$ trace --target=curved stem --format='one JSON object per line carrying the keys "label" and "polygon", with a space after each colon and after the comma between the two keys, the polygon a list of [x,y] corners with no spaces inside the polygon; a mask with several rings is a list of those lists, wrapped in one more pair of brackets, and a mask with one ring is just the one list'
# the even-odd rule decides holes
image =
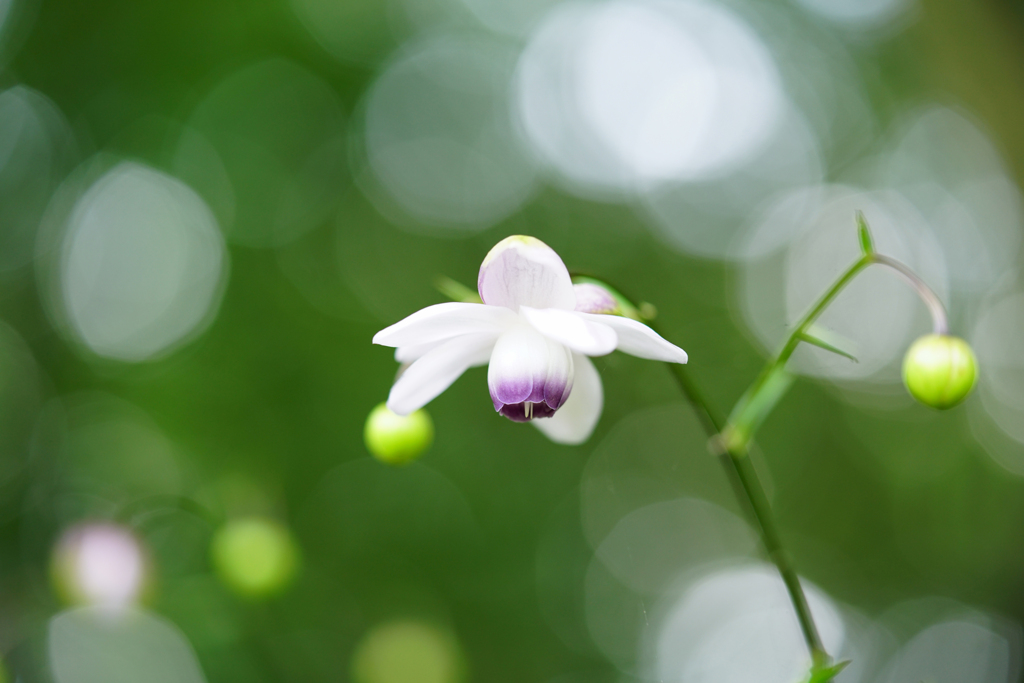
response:
{"label": "curved stem", "polygon": [[811,342],[839,353],[843,353],[818,339],[810,333],[810,328],[841,292],[858,274],[872,264],[878,264],[894,270],[910,283],[929,310],[933,321],[933,329],[936,334],[948,334],[948,322],[944,307],[935,292],[907,266],[896,260],[872,251],[865,254],[850,266],[839,277],[798,322],[775,357],[769,360],[757,378],[737,403],[722,433],[722,448],[737,457],[745,457],[746,451],[755,431],[788,388],[791,377],[785,372],[785,366],[801,342]]}
{"label": "curved stem", "polygon": [[945,336],[949,331],[948,321],[945,309],[938,296],[923,280],[906,265],[892,258],[878,254],[873,254],[873,262],[888,267],[898,272],[913,288],[928,308],[933,322],[933,333]]}

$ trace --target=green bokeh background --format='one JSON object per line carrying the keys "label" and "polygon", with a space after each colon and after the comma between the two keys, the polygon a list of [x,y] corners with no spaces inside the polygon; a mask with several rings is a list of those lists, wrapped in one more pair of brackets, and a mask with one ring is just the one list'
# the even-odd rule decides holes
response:
{"label": "green bokeh background", "polygon": [[[45,624],[60,607],[48,582],[49,551],[62,529],[79,519],[117,515],[118,507],[153,494],[179,493],[213,510],[211,519],[177,503],[162,501],[136,521],[158,567],[150,608],[169,617],[190,638],[209,681],[347,681],[353,648],[368,628],[392,618],[420,617],[451,629],[461,642],[473,681],[616,680],[616,669],[588,638],[583,611],[584,576],[593,554],[579,522],[579,487],[586,463],[596,451],[635,454],[638,472],[647,452],[679,462],[647,501],[694,495],[739,512],[724,477],[664,366],[617,354],[595,360],[605,384],[606,409],[594,436],[580,447],[555,446],[531,428],[496,417],[487,396],[484,369],[473,369],[428,407],[437,429],[434,445],[420,463],[394,470],[369,459],[362,438],[364,417],[386,396],[396,369],[390,350],[370,345],[374,331],[442,298],[431,285],[438,273],[472,284],[484,253],[508,233],[531,233],[556,249],[571,270],[598,274],[658,308],[660,330],[689,353],[691,372],[722,412],[733,404],[765,359],[734,312],[734,269],[664,248],[628,207],[586,201],[546,188],[503,223],[458,240],[406,232],[379,214],[349,178],[336,186],[338,209],[314,229],[279,249],[230,246],[231,271],[219,312],[206,333],[164,359],[133,365],[98,359],[54,331],[30,266],[7,274],[0,285],[0,319],[16,331],[34,360],[15,365],[7,377],[0,493],[0,652],[20,680],[46,680]],[[964,406],[943,414],[915,405],[886,410],[846,403],[825,383],[801,378],[758,437],[782,530],[802,574],[840,601],[872,616],[905,599],[939,594],[1024,623],[1024,483],[995,464],[971,435]],[[350,118],[388,53],[414,31],[383,2],[362,1],[353,18],[371,56],[365,63],[341,62],[316,45],[284,1],[136,3],[119,0],[45,0],[22,8],[1,84],[23,83],[49,96],[71,121],[83,160],[100,151],[170,170],[169,147],[201,96],[227,73],[258,60],[285,56],[327,81]],[[907,28],[886,40],[852,48],[881,122],[918,98],[962,103],[986,123],[1018,179],[1024,176],[1024,6],[1011,0],[925,0]],[[261,604],[235,598],[214,579],[208,559],[208,541],[232,497],[222,491],[243,489],[238,505],[285,520],[302,547],[303,569],[291,591]],[[138,416],[172,443],[182,480],[166,490],[141,459],[132,470],[134,440],[69,447],[78,405]],[[38,390],[28,388],[20,373],[36,373]]]}

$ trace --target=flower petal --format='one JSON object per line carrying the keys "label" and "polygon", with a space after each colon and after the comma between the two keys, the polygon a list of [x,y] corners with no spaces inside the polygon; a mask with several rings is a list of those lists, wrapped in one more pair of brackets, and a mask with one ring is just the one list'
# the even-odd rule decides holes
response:
{"label": "flower petal", "polygon": [[[496,411],[502,411],[504,406],[525,403],[546,403],[549,408],[558,409],[568,397],[572,387],[573,369],[570,351],[560,344],[547,338],[528,325],[523,324],[504,332],[498,339],[491,354],[488,372],[488,385]],[[529,412],[524,417],[529,420]]]}
{"label": "flower petal", "polygon": [[488,332],[460,336],[427,352],[406,369],[392,387],[387,403],[388,408],[398,415],[407,415],[422,407],[446,389],[468,368],[486,363],[490,357],[496,336]]}
{"label": "flower petal", "polygon": [[524,306],[520,310],[520,314],[537,330],[547,337],[568,347],[574,351],[591,356],[605,355],[615,350],[618,339],[614,330],[601,322],[595,322],[584,318],[575,312],[556,309],[536,309]]}
{"label": "flower petal", "polygon": [[588,283],[574,284],[574,291],[576,295],[576,303],[575,310],[581,312],[604,314],[616,314],[620,312],[620,304],[607,289],[596,284]]}
{"label": "flower petal", "polygon": [[408,345],[397,347],[394,355],[396,361],[402,364],[408,364],[417,360],[430,351],[450,341],[450,339],[443,339],[443,340],[422,344]]}
{"label": "flower petal", "polygon": [[593,431],[600,417],[603,407],[603,390],[600,377],[592,362],[585,355],[573,353],[574,383],[572,392],[565,404],[550,418],[533,420],[532,423],[551,440],[557,443],[574,445],[582,443],[587,440]]}
{"label": "flower petal", "polygon": [[687,357],[686,352],[663,338],[647,326],[634,320],[619,316],[582,313],[578,313],[582,318],[610,326],[618,336],[617,350],[645,359],[679,363],[687,363]]}
{"label": "flower petal", "polygon": [[490,332],[496,336],[502,330],[515,322],[516,317],[505,308],[472,303],[448,302],[429,306],[378,332],[373,338],[373,344],[395,347],[421,345],[453,338],[465,334]]}
{"label": "flower petal", "polygon": [[576,299],[569,273],[559,256],[548,246],[536,238],[516,235],[504,239],[491,249],[482,263],[478,278],[478,291],[485,304],[515,309],[522,305],[538,308],[555,308],[572,311],[575,307]]}

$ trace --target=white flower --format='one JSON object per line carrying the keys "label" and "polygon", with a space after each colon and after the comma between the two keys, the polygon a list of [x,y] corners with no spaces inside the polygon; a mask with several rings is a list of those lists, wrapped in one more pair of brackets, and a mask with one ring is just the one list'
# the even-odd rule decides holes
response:
{"label": "white flower", "polygon": [[517,422],[534,420],[534,424],[551,439],[560,443],[583,443],[594,429],[603,407],[603,392],[599,375],[588,357],[605,355],[616,349],[641,358],[680,363],[688,361],[686,353],[637,321],[623,317],[592,312],[617,310],[617,305],[604,290],[591,284],[573,286],[568,271],[557,254],[540,240],[525,236],[511,236],[498,243],[485,257],[478,276],[478,290],[483,303],[444,303],[428,307],[375,334],[373,343],[396,348],[396,361],[411,364],[393,385],[387,404],[394,413],[407,416],[447,389],[467,368],[488,364],[488,386],[496,411]]}

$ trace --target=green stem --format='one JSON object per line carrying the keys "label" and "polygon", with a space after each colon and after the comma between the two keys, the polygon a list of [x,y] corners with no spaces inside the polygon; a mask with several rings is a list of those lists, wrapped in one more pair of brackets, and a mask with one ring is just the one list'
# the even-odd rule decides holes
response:
{"label": "green stem", "polygon": [[809,328],[847,285],[863,270],[876,260],[873,254],[866,254],[848,268],[819,299],[799,322],[774,361],[769,363],[762,375],[770,375],[773,369],[786,363],[800,343]]}
{"label": "green stem", "polygon": [[760,481],[749,457],[736,457],[730,453],[727,458],[733,465],[744,490],[759,527],[761,539],[769,557],[776,567],[785,585],[799,622],[802,633],[815,666],[823,666],[829,664],[831,660],[822,643],[805,594],[790,556],[783,545],[770,504]]}
{"label": "green stem", "polygon": [[[837,296],[857,275],[874,261],[873,254],[865,254],[842,274],[801,319],[777,355],[768,362],[756,380],[737,404],[727,424],[719,430],[720,442],[755,520],[766,552],[780,573],[797,616],[805,642],[816,666],[825,666],[831,661],[823,645],[793,563],[782,542],[770,504],[748,454],[754,431],[789,386],[789,380],[784,371],[785,365],[805,336],[810,327]],[[698,412],[709,412],[699,393],[683,390],[694,405],[699,405]]]}
{"label": "green stem", "polygon": [[747,448],[757,428],[788,387],[785,365],[796,349],[805,338],[810,327],[845,287],[863,270],[875,261],[873,254],[865,254],[844,272],[799,321],[776,356],[769,360],[757,378],[737,403],[722,433],[723,448],[737,457],[745,457]]}
{"label": "green stem", "polygon": [[[749,457],[738,458],[728,452],[720,453],[720,459],[728,474],[738,498],[755,522],[757,530],[767,554],[779,572],[794,608],[808,649],[816,666],[825,666],[831,660],[822,644],[805,595],[789,555],[785,550],[765,491]],[[690,403],[709,438],[715,440],[720,434],[725,423],[710,405],[683,365],[666,363],[682,392]]]}
{"label": "green stem", "polygon": [[948,334],[948,323],[944,307],[938,297],[917,274],[899,261],[872,251],[865,254],[848,268],[816,302],[798,322],[776,356],[769,360],[757,378],[737,403],[721,433],[722,448],[737,457],[743,458],[757,428],[788,389],[791,379],[784,367],[801,342],[810,341],[842,355],[848,355],[810,334],[810,328],[847,285],[862,271],[872,264],[882,265],[897,272],[910,284],[927,307],[933,321],[933,331],[937,334]]}
{"label": "green stem", "polygon": [[[749,456],[755,431],[789,387],[792,379],[785,369],[786,364],[801,342],[807,341],[842,355],[848,355],[808,332],[812,325],[850,282],[862,271],[872,264],[879,264],[895,270],[910,282],[930,310],[936,334],[946,334],[948,328],[944,308],[935,293],[910,269],[898,261],[876,253],[863,216],[858,215],[863,255],[842,274],[799,321],[777,355],[769,361],[754,382],[737,403],[727,422],[717,415],[683,365],[667,363],[684,396],[693,407],[715,450],[726,467],[738,498],[753,518],[767,554],[780,573],[794,608],[816,672],[829,680],[842,669],[843,663],[830,669],[831,659],[823,645],[796,570],[782,542],[770,503]],[[652,321],[646,321],[653,328]]]}

